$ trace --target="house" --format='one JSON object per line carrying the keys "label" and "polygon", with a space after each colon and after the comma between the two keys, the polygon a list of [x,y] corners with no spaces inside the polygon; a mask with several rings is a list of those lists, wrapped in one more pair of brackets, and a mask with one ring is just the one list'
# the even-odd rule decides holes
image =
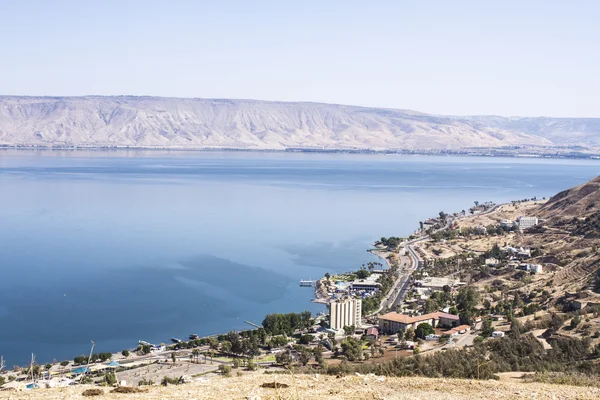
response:
{"label": "house", "polygon": [[526,249],[520,248],[517,252],[516,254],[517,258],[522,259],[526,259],[531,257],[531,251],[530,249]]}
{"label": "house", "polygon": [[493,332],[491,337],[494,338],[500,338],[505,336],[505,333],[502,331],[495,331]]}
{"label": "house", "polygon": [[495,267],[499,265],[501,261],[495,258],[487,258],[489,259],[485,259],[485,264],[488,266]]}
{"label": "house", "polygon": [[483,235],[485,235],[487,233],[487,229],[486,227],[482,225],[479,225],[474,228],[477,233]]}
{"label": "house", "polygon": [[379,331],[383,333],[390,334],[396,333],[400,330],[406,331],[409,327],[415,329],[420,323],[428,323],[434,327],[453,327],[459,325],[460,319],[458,316],[441,312],[440,311],[413,317],[403,314],[399,314],[395,312],[388,313],[379,317]]}
{"label": "house", "polygon": [[455,336],[459,334],[463,334],[471,331],[471,326],[467,325],[462,325],[455,327],[443,333],[450,335],[451,337]]}
{"label": "house", "polygon": [[518,226],[521,230],[527,229],[537,225],[539,221],[537,217],[535,217],[519,216],[516,221]]}
{"label": "house", "polygon": [[451,288],[459,286],[463,286],[467,284],[458,280],[449,278],[441,277],[427,277],[424,279],[415,281],[415,286],[417,287],[417,291],[421,294],[429,294],[433,292],[439,291],[443,291],[444,287],[447,286]]}
{"label": "house", "polygon": [[368,328],[366,332],[366,336],[367,340],[371,343],[373,343],[377,341],[379,337],[379,330],[375,327],[370,327],[372,328]]}
{"label": "house", "polygon": [[493,321],[502,322],[506,320],[506,317],[504,315],[498,314],[493,314],[495,315],[491,315]]}
{"label": "house", "polygon": [[511,228],[513,227],[515,223],[511,220],[504,220],[500,221],[500,226],[504,228]]}
{"label": "house", "polygon": [[577,300],[572,300],[570,304],[572,309],[575,310],[580,310],[585,308],[588,304],[588,302],[587,301]]}

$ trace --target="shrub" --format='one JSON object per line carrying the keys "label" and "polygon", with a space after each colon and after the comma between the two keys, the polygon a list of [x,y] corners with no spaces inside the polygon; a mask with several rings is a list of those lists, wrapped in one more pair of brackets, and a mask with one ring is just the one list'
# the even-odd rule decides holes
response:
{"label": "shrub", "polygon": [[219,365],[218,369],[224,376],[229,377],[231,376],[232,367],[228,365],[220,364],[222,365]]}
{"label": "shrub", "polygon": [[97,388],[92,388],[94,389],[88,389],[83,392],[82,395],[88,397],[93,396],[97,396],[105,394],[103,393],[105,392],[101,389]]}

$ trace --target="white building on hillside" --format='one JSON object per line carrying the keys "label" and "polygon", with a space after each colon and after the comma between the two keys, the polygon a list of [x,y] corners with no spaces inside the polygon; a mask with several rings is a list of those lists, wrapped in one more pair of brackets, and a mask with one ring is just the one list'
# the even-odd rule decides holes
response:
{"label": "white building on hillside", "polygon": [[329,305],[330,311],[330,328],[337,331],[341,330],[345,327],[354,325],[355,327],[360,325],[361,321],[361,299],[347,298],[332,301]]}
{"label": "white building on hillside", "polygon": [[530,217],[522,216],[518,218],[517,218],[516,222],[521,230],[530,228],[537,225],[539,221],[537,217]]}

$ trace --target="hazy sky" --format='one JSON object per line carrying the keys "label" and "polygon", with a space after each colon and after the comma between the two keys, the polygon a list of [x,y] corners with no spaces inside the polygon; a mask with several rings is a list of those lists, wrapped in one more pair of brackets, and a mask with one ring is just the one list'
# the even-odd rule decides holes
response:
{"label": "hazy sky", "polygon": [[464,1],[452,0],[430,1],[306,1],[249,1],[53,0],[0,0],[0,94],[45,95],[127,94],[186,97],[239,98],[292,101],[312,101],[412,109],[430,113],[571,116],[600,116],[600,1]]}

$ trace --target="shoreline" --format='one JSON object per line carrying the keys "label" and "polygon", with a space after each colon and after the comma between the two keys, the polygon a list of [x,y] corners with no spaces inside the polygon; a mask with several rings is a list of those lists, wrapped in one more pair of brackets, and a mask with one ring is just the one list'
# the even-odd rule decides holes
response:
{"label": "shoreline", "polygon": [[0,144],[0,150],[33,151],[68,151],[75,152],[80,151],[105,152],[134,151],[193,152],[209,152],[276,153],[332,154],[382,155],[416,156],[479,157],[487,158],[552,159],[600,160],[600,153],[588,152],[558,153],[551,153],[532,151],[521,153],[506,152],[500,148],[496,149],[497,153],[480,152],[476,149],[467,148],[460,150],[435,150],[417,149],[413,150],[401,149],[373,149],[333,148],[329,149],[307,148],[258,148],[214,147],[155,147],[133,146],[110,146],[106,145],[88,146],[54,146],[32,145],[18,145]]}

